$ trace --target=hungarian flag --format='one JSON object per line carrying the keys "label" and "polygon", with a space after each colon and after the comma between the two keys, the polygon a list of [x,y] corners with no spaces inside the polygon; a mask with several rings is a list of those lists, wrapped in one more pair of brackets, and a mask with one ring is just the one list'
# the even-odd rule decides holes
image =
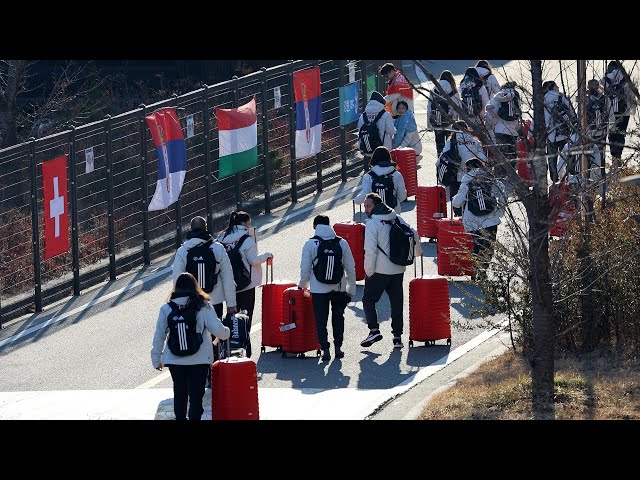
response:
{"label": "hungarian flag", "polygon": [[67,202],[68,195],[67,190],[67,155],[62,156],[42,163],[44,217],[45,260],[62,253],[69,252],[69,241],[68,230],[69,220]]}
{"label": "hungarian flag", "polygon": [[254,95],[252,100],[237,108],[226,109],[216,108],[216,116],[218,120],[219,138],[219,177],[223,178],[258,165],[256,100]]}
{"label": "hungarian flag", "polygon": [[295,147],[296,159],[304,158],[319,153],[321,149],[322,119],[322,102],[320,80],[320,67],[304,70],[294,72],[293,77],[296,111],[296,128]]}
{"label": "hungarian flag", "polygon": [[145,117],[156,148],[158,163],[158,178],[154,195],[148,207],[149,211],[166,209],[170,205],[178,200],[186,173],[186,147],[180,123],[175,108],[163,108]]}

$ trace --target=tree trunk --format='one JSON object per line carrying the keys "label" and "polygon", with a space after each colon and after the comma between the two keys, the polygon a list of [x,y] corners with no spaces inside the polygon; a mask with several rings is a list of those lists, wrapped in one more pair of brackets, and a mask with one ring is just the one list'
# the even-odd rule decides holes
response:
{"label": "tree trunk", "polygon": [[16,99],[22,87],[24,79],[24,74],[27,64],[27,60],[10,60],[5,63],[7,63],[5,84],[5,88],[0,91],[0,148],[5,148],[17,144],[16,107]]}
{"label": "tree trunk", "polygon": [[540,60],[531,60],[531,67],[533,90],[534,118],[536,145],[533,155],[534,185],[533,195],[524,199],[529,223],[529,258],[531,270],[531,284],[534,350],[532,356],[532,408],[536,419],[554,418],[553,402],[554,384],[554,338],[553,315],[553,294],[550,279],[550,265],[548,247],[549,214],[550,210],[547,182],[547,163],[544,150],[546,142],[546,127],[544,117],[544,104],[542,88],[542,68]]}

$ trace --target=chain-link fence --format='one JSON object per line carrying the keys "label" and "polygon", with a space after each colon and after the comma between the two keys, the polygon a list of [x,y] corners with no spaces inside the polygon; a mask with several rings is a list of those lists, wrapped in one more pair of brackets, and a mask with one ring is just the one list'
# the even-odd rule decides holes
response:
{"label": "chain-link fence", "polygon": [[[0,151],[0,323],[31,311],[40,311],[46,305],[106,280],[114,280],[117,275],[173,251],[182,243],[184,230],[194,215],[207,217],[212,232],[223,227],[231,211],[241,208],[255,215],[332,184],[360,174],[363,168],[362,160],[356,154],[356,122],[340,127],[339,87],[349,83],[348,61],[344,60],[307,60],[292,62],[200,89],[106,119]],[[144,117],[162,107],[175,107],[182,124],[193,114],[194,135],[185,139],[187,151],[187,170],[179,201],[164,210],[148,212],[147,207],[155,189],[158,170],[155,148]],[[219,180],[218,131],[214,108],[232,108],[248,102],[255,94],[258,122],[258,166]],[[319,155],[292,161],[293,144],[295,137],[295,105],[292,95],[293,71],[320,66],[322,105],[322,148]],[[44,260],[44,220],[42,162],[68,154],[68,199],[70,251]],[[355,81],[360,83],[360,112],[366,104],[367,78],[374,74],[377,89],[383,91],[384,80],[377,74],[384,60],[355,60]],[[85,150],[93,147],[94,169],[87,172]],[[280,107],[274,107],[276,86],[280,92]]]}

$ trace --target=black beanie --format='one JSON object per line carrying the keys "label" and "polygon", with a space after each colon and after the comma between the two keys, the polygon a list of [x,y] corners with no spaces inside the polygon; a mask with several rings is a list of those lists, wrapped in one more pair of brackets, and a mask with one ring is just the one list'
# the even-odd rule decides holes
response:
{"label": "black beanie", "polygon": [[379,146],[375,148],[370,161],[371,166],[380,165],[384,166],[388,166],[392,165],[392,161],[391,156],[389,151],[385,146]]}
{"label": "black beanie", "polygon": [[384,98],[379,92],[375,91],[373,91],[370,96],[370,101],[373,100],[374,100],[384,105],[386,104],[386,102]]}

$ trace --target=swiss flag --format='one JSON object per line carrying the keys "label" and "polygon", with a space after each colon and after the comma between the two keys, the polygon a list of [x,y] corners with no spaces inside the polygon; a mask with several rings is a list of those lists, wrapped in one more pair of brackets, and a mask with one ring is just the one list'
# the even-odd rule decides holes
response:
{"label": "swiss flag", "polygon": [[56,158],[42,163],[44,209],[45,215],[44,219],[45,231],[45,260],[62,253],[68,252],[69,246],[68,226],[69,224],[67,194],[67,155]]}

